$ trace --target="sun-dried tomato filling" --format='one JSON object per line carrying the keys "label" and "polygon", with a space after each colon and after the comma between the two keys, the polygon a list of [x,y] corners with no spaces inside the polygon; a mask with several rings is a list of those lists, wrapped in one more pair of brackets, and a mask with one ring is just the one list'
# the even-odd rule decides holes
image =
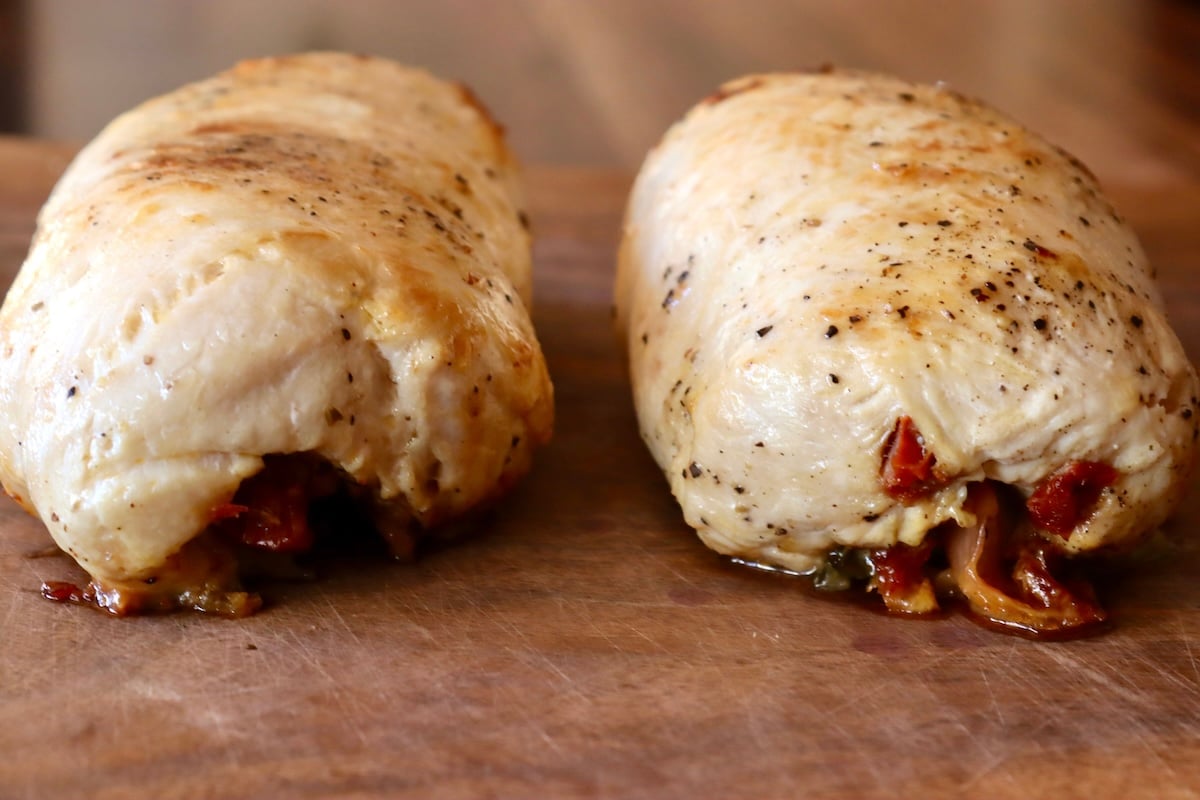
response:
{"label": "sun-dried tomato filling", "polygon": [[[269,574],[296,573],[290,559],[313,550],[321,527],[333,527],[341,537],[370,518],[386,522],[378,526],[385,544],[395,557],[411,556],[415,541],[412,532],[396,508],[372,506],[367,512],[361,507],[371,505],[367,491],[350,482],[326,461],[310,453],[264,456],[264,468],[241,484],[233,497],[210,510],[208,528],[184,546],[153,576],[119,585],[105,585],[93,580],[82,588],[70,582],[47,581],[41,591],[47,599],[91,606],[120,616],[187,608],[223,616],[240,617],[255,613],[262,604],[259,594],[242,590],[242,575],[249,569],[265,569]],[[314,525],[315,510],[323,501],[333,502],[333,524]]]}
{"label": "sun-dried tomato filling", "polygon": [[916,547],[901,543],[888,548],[871,550],[866,557],[872,569],[870,587],[881,595],[889,611],[907,614],[925,614],[937,611],[938,605],[931,579],[926,573],[926,566],[935,547],[935,536],[927,536],[923,542]]}
{"label": "sun-dried tomato filling", "polygon": [[217,506],[210,514],[211,525],[221,537],[246,546],[276,553],[301,553],[310,549],[316,538],[309,522],[309,508],[313,501],[332,495],[338,490],[340,481],[333,467],[321,459],[296,456],[268,456],[263,470],[243,482],[230,502]]}
{"label": "sun-dried tomato filling", "polygon": [[[1083,635],[1098,628],[1107,619],[1090,586],[1083,580],[1062,578],[1065,556],[1047,539],[1022,522],[1026,512],[1016,495],[989,481],[970,486],[967,508],[976,518],[975,524],[962,526],[949,522],[932,531],[918,548],[902,544],[869,552],[868,559],[874,570],[868,587],[878,592],[890,611],[908,614],[926,614],[939,610],[935,586],[963,598],[974,615],[987,623],[1017,633],[1035,637]],[[944,566],[934,558],[939,553],[945,556]]]}
{"label": "sun-dried tomato filling", "polygon": [[[990,623],[1033,635],[1045,635],[1089,629],[1106,619],[1089,586],[1057,577],[1065,557],[1039,530],[1065,539],[1092,514],[1104,491],[1119,477],[1112,465],[1091,461],[1073,461],[1064,465],[1040,483],[1023,503],[1010,491],[990,482],[979,482],[969,488],[968,509],[976,515],[976,524],[964,526],[948,523],[929,533],[918,548],[901,543],[866,553],[873,572],[868,587],[880,594],[889,610],[909,614],[925,614],[939,609],[934,583],[949,587],[965,598],[973,613]],[[884,492],[904,504],[913,504],[937,491],[945,482],[934,453],[910,416],[900,416],[883,445],[879,477]],[[931,556],[943,550],[948,564],[942,571],[931,566]]]}
{"label": "sun-dried tomato filling", "polygon": [[888,495],[905,503],[910,503],[931,492],[942,482],[935,468],[937,461],[935,455],[926,448],[925,440],[910,417],[902,416],[897,421],[884,446],[880,474],[881,485]]}
{"label": "sun-dried tomato filling", "polygon": [[1111,465],[1092,461],[1074,461],[1065,465],[1042,481],[1025,503],[1032,522],[1039,528],[1067,539],[1075,528],[1088,516],[1100,498],[1103,491],[1114,483],[1119,474]]}

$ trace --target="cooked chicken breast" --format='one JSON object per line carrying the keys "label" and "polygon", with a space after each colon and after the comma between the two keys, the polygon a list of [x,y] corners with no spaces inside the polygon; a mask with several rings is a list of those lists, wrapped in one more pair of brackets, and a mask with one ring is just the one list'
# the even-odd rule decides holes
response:
{"label": "cooked chicken breast", "polygon": [[531,300],[531,247],[514,162],[498,127],[467,89],[383,60],[336,54],[312,54],[243,63],[226,73],[153,100],[115,120],[79,154],[45,205],[30,253],[0,311],[0,478],[6,488],[94,578],[85,598],[119,613],[182,604],[235,614],[253,610],[258,600],[239,591],[235,565],[243,549],[301,551],[312,543],[305,510],[314,498],[341,493],[365,507],[398,553],[410,549],[410,532],[454,520],[499,496],[530,468],[531,454],[552,433],[552,388],[528,312]]}
{"label": "cooked chicken breast", "polygon": [[1196,458],[1198,379],[1168,321],[1147,260],[1133,234],[1080,162],[1004,115],[943,87],[916,85],[881,75],[831,71],[824,74],[760,75],[733,81],[691,110],[649,155],[636,181],[627,211],[616,295],[642,433],[690,524],[711,549],[749,562],[809,574],[832,584],[861,573],[895,610],[921,612],[937,608],[935,549],[944,548],[950,577],[978,615],[1034,633],[1076,629],[1104,618],[1087,591],[1056,578],[1058,557],[1114,549],[1136,542],[1164,521],[1184,492]]}

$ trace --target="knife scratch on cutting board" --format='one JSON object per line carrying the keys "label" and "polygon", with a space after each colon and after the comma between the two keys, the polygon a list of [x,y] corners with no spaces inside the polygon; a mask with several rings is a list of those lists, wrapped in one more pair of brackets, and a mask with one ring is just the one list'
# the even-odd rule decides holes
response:
{"label": "knife scratch on cutting board", "polygon": [[1200,686],[1200,664],[1197,659],[1191,643],[1191,638],[1184,623],[1184,619],[1182,615],[1176,615],[1176,619],[1178,623],[1179,634],[1179,638],[1183,643],[1184,649],[1187,655],[1188,664],[1191,668],[1193,678],[1196,686]]}
{"label": "knife scratch on cutting board", "polygon": [[360,722],[365,709],[348,694],[343,680],[326,666],[326,660],[340,658],[336,651],[330,651],[323,656],[312,645],[309,634],[324,630],[319,622],[311,626],[309,632],[291,630],[285,639],[281,638],[280,643],[289,647],[293,654],[287,660],[308,667],[320,677],[318,681],[307,675],[303,677],[311,692],[320,694],[321,704],[330,704],[341,713],[336,716],[357,741],[364,745],[369,744],[369,736]]}
{"label": "knife scratch on cutting board", "polygon": [[[979,671],[979,675],[981,682],[988,694],[990,710],[994,716],[996,724],[1002,728],[1006,726],[1007,722],[1004,705],[999,699],[992,684],[990,676],[991,669],[987,667],[982,667]],[[1008,677],[1004,675],[1004,679],[1007,681]]]}
{"label": "knife scratch on cutting board", "polygon": [[350,637],[356,647],[360,647],[363,644],[361,639],[348,623],[344,616],[332,598],[324,596],[324,600],[326,608],[321,615],[322,622],[332,622],[336,623],[336,627]]}
{"label": "knife scratch on cutting board", "polygon": [[[557,664],[550,654],[542,652],[531,646],[518,647],[510,645],[505,648],[509,655],[515,660],[535,670],[552,673],[560,687],[572,696],[575,701],[579,701],[588,706],[594,705],[595,699],[566,671]],[[516,632],[516,626],[507,623],[505,627],[511,631]],[[522,633],[518,633],[517,637],[528,643],[527,637]]]}
{"label": "knife scratch on cutting board", "polygon": [[1013,760],[1012,752],[1002,749],[998,751],[988,751],[987,759],[974,768],[971,773],[954,787],[960,792],[965,792],[981,784],[997,784],[996,780],[987,780],[991,775],[1011,773],[1012,769],[1008,766]]}
{"label": "knife scratch on cutting board", "polygon": [[[1112,727],[1133,735],[1127,739],[1139,749],[1142,763],[1153,764],[1154,771],[1161,778],[1161,785],[1173,785],[1183,780],[1176,767],[1164,756],[1162,731],[1152,723],[1155,700],[1154,692],[1146,692],[1121,681],[1120,676],[1138,674],[1143,667],[1171,683],[1185,688],[1194,694],[1197,688],[1177,675],[1169,673],[1163,665],[1136,651],[1115,660],[1122,665],[1117,676],[1110,675],[1092,665],[1087,659],[1054,648],[1047,651],[1051,658],[1071,674],[1085,677],[1099,696],[1096,702],[1110,702],[1114,694],[1126,704],[1113,709],[1120,714],[1111,719]],[[1102,730],[1096,735],[1107,734]]]}
{"label": "knife scratch on cutting board", "polygon": [[[662,653],[669,653],[670,649],[662,642],[641,628],[633,624],[625,624],[624,629],[642,639],[650,644],[657,650]],[[620,650],[620,645],[612,637],[606,636],[606,638],[613,644],[614,648]]]}
{"label": "knife scratch on cutting board", "polygon": [[1192,654],[1191,648],[1186,635],[1180,637],[1184,645],[1184,649],[1187,654],[1188,662],[1187,666],[1174,660],[1162,661],[1139,652],[1135,657],[1138,663],[1144,665],[1146,670],[1155,673],[1157,679],[1154,684],[1170,685],[1179,689],[1182,693],[1196,697],[1200,697],[1200,686],[1194,678],[1197,671],[1197,666]]}
{"label": "knife scratch on cutting board", "polygon": [[1085,679],[1098,688],[1111,695],[1116,695],[1130,703],[1141,703],[1145,697],[1136,687],[1130,686],[1094,667],[1089,660],[1060,648],[1050,648],[1044,652],[1060,667],[1063,674],[1068,675],[1077,680]]}
{"label": "knife scratch on cutting board", "polygon": [[130,679],[125,685],[123,694],[119,695],[119,701],[129,715],[145,714],[145,704],[152,706],[168,706],[175,710],[170,715],[188,723],[192,726],[212,732],[216,739],[225,742],[251,739],[255,735],[245,725],[237,706],[232,710],[227,708],[221,690],[213,686],[206,686],[203,691],[205,702],[195,702],[196,686],[186,693],[171,683],[169,678],[148,674]]}

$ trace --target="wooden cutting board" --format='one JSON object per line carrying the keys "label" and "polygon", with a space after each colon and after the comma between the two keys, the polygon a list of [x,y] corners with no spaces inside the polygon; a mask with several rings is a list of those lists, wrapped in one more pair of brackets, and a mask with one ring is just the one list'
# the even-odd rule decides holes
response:
{"label": "wooden cutting board", "polygon": [[[319,582],[274,585],[266,612],[239,622],[188,615],[120,620],[46,601],[37,594],[41,580],[83,577],[62,555],[34,557],[49,541],[40,526],[5,498],[0,507],[0,798],[69,797],[623,797],[1197,797],[1200,787],[1200,498],[1192,497],[1158,545],[1107,590],[1117,629],[1101,638],[1043,644],[989,632],[958,614],[927,622],[889,618],[860,603],[818,598],[795,582],[731,567],[704,549],[685,526],[636,433],[624,370],[611,327],[609,293],[626,176],[604,172],[539,168],[530,177],[537,250],[537,322],[557,387],[558,433],[531,476],[472,539],[408,565],[347,560],[329,565]],[[1113,187],[1110,191],[1140,232],[1165,284],[1173,317],[1193,357],[1200,353],[1199,184]],[[70,151],[44,143],[0,139],[0,279],[6,287],[27,246],[35,213]]]}

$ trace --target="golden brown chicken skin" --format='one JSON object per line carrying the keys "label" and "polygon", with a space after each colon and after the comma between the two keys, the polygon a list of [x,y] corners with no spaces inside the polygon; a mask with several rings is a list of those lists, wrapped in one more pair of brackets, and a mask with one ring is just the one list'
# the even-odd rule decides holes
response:
{"label": "golden brown chicken skin", "polygon": [[51,595],[87,599],[118,613],[184,604],[239,615],[259,602],[239,589],[236,566],[242,549],[295,552],[312,544],[305,512],[312,498],[347,493],[401,554],[419,531],[458,519],[504,494],[530,467],[533,450],[551,436],[552,388],[530,318],[531,249],[515,164],[497,125],[465,88],[385,60],[328,53],[252,61],[147,103],[115,120],[76,158],[44,207],[31,251],[0,312],[0,477],[9,493],[44,522],[57,543],[92,575],[86,590],[52,587]]}

